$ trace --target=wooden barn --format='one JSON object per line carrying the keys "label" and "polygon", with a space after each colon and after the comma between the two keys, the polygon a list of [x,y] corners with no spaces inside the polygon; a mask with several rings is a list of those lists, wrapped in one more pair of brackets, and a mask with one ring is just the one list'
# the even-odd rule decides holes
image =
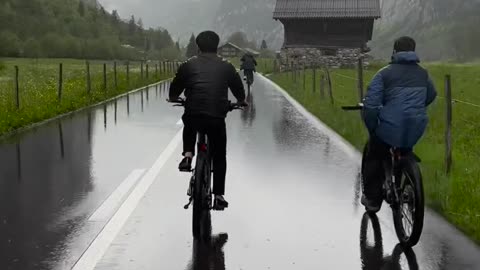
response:
{"label": "wooden barn", "polygon": [[[371,40],[373,32],[374,20],[380,18],[380,0],[277,0],[273,18],[280,21],[284,26],[285,32],[282,58],[301,58],[326,64],[338,66],[346,65],[351,61],[355,62],[361,54],[367,52],[367,42]],[[314,60],[311,58],[319,58]]]}
{"label": "wooden barn", "polygon": [[244,49],[243,49],[236,45],[232,43],[229,42],[219,47],[218,52],[218,54],[225,58],[240,57],[245,53]]}

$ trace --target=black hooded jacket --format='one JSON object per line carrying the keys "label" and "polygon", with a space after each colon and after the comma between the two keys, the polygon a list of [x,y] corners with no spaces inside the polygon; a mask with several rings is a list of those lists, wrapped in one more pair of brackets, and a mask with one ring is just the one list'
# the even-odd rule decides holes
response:
{"label": "black hooded jacket", "polygon": [[253,55],[247,54],[245,54],[241,59],[242,62],[241,67],[242,70],[255,70],[257,65],[257,63]]}
{"label": "black hooded jacket", "polygon": [[198,56],[191,58],[180,66],[175,77],[170,85],[169,98],[176,101],[185,89],[186,100],[185,105],[185,115],[203,115],[218,118],[225,118],[228,112],[229,106],[228,91],[229,87],[239,103],[245,101],[245,92],[242,80],[233,65],[226,60],[212,53],[203,53]]}

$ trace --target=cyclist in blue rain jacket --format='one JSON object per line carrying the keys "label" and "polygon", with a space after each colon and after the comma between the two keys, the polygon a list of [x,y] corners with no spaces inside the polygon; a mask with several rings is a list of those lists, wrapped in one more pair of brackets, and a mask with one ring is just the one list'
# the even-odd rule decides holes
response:
{"label": "cyclist in blue rain jacket", "polygon": [[412,151],[414,147],[426,130],[428,120],[427,113],[427,107],[435,100],[437,93],[428,72],[418,64],[420,61],[415,51],[416,45],[415,41],[409,37],[401,37],[395,41],[391,63],[378,72],[369,86],[364,102],[363,118],[370,135],[364,160],[365,164],[363,179],[363,192],[362,203],[369,212],[376,212],[380,210],[383,199],[382,194],[382,188],[384,177],[382,161],[389,156],[389,148],[394,147],[407,151]]}

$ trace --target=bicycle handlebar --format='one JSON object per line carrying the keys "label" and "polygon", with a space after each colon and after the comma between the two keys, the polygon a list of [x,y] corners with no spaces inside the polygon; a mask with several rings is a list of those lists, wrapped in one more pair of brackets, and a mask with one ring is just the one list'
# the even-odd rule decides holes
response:
{"label": "bicycle handlebar", "polygon": [[229,111],[238,110],[243,110],[244,107],[247,107],[247,105],[240,103],[230,103],[229,107]]}
{"label": "bicycle handlebar", "polygon": [[362,103],[358,103],[357,105],[353,106],[342,106],[342,109],[347,111],[351,111],[362,110],[364,109],[364,104]]}
{"label": "bicycle handlebar", "polygon": [[[231,103],[230,101],[229,107],[229,111],[237,110],[241,110],[245,107],[247,106],[247,105],[240,103]],[[171,100],[167,99],[167,102],[171,103],[175,103],[174,104],[173,106],[178,107],[185,106],[185,100],[181,99],[175,100]]]}

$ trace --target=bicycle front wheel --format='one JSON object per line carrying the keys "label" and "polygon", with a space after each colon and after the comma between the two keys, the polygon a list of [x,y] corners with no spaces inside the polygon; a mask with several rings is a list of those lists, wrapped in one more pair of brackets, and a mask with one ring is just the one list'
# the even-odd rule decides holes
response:
{"label": "bicycle front wheel", "polygon": [[404,159],[401,165],[400,175],[397,177],[398,202],[393,205],[392,209],[395,229],[401,244],[405,247],[413,247],[419,242],[423,228],[424,220],[424,194],[422,176],[417,162],[411,157]]}

